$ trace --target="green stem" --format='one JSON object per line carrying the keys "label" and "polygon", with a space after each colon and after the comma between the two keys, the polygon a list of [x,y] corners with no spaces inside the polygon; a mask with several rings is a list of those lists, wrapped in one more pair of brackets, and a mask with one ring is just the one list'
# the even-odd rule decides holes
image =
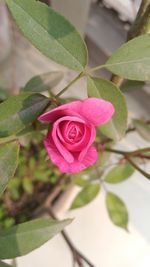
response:
{"label": "green stem", "polygon": [[136,156],[141,154],[142,153],[150,152],[150,147],[146,148],[148,147],[140,149],[136,150],[127,152],[129,151],[125,151],[119,150],[109,148],[105,148],[105,151],[111,152],[117,154],[123,155]]}
{"label": "green stem", "polygon": [[[142,2],[141,4],[135,20],[128,33],[127,40],[128,41],[142,34],[148,33],[150,28],[150,0],[142,0]],[[124,80],[125,79],[117,75],[112,75],[111,81],[117,85],[119,87],[121,86]]]}
{"label": "green stem", "polygon": [[130,155],[134,156],[139,155],[142,153],[150,152],[150,147],[146,147],[146,148],[139,149],[131,152],[126,153],[129,155]]}
{"label": "green stem", "polygon": [[18,140],[16,136],[12,136],[8,137],[0,138],[0,145],[8,143],[13,141],[17,141]]}
{"label": "green stem", "polygon": [[109,148],[105,148],[105,151],[111,152],[117,154],[123,155],[126,160],[138,171],[147,178],[150,179],[150,174],[147,173],[138,166],[135,163],[131,158],[132,157],[140,156],[142,154],[140,153],[149,152],[150,150],[150,148],[144,148],[136,150],[129,152],[124,151],[120,150],[113,149]]}
{"label": "green stem", "polygon": [[[129,40],[139,35],[144,34],[148,32],[150,28],[150,0],[143,0],[141,4],[140,8],[135,21],[129,32],[127,40]],[[112,77],[111,81],[116,84],[116,85],[120,87],[124,79],[121,77],[116,75],[112,75]],[[101,65],[99,65],[93,68],[89,69],[89,73],[102,69],[107,67],[107,65],[105,64]],[[111,65],[115,65],[117,64],[113,64]]]}
{"label": "green stem", "polygon": [[89,73],[102,69],[107,67],[106,66],[104,63],[103,65],[99,65],[95,67],[88,70]]}
{"label": "green stem", "polygon": [[125,151],[119,150],[108,148],[107,147],[104,149],[106,152],[110,152],[121,155],[125,155],[127,153]]}
{"label": "green stem", "polygon": [[129,157],[127,156],[125,157],[128,162],[138,171],[143,175],[150,180],[150,174],[147,173],[134,163],[134,161],[131,161],[133,160]]}
{"label": "green stem", "polygon": [[128,34],[128,40],[129,40],[139,35],[144,34],[148,32],[150,28],[150,0],[142,0],[142,2],[133,25],[132,25]]}
{"label": "green stem", "polygon": [[142,1],[141,5],[137,14],[137,17],[142,17],[144,14],[147,8],[150,3],[150,0],[142,0]]}
{"label": "green stem", "polygon": [[[126,130],[126,134],[131,132],[136,131],[136,127],[130,127]],[[148,120],[146,121],[143,122],[147,125],[150,125],[150,120]]]}
{"label": "green stem", "polygon": [[[84,267],[83,262],[87,264],[87,266],[92,267],[97,267],[92,263],[91,263],[87,257],[86,257],[77,249],[76,248],[70,239],[65,230],[62,230],[61,233],[69,248],[70,248],[73,255],[74,262],[75,261],[78,265],[80,267]],[[50,208],[52,207],[48,207],[47,210],[48,214],[54,219],[58,219],[57,218],[52,209]]]}
{"label": "green stem", "polygon": [[84,74],[86,73],[82,72],[77,76],[64,88],[55,96],[56,98],[59,97],[64,93],[77,81],[84,76],[86,75]]}

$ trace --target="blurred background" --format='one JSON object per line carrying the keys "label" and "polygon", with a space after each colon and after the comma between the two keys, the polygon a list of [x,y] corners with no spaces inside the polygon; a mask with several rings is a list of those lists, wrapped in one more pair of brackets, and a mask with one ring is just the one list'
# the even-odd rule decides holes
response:
{"label": "blurred background", "polygon": [[[55,207],[55,211],[60,218],[69,217],[75,218],[73,222],[67,229],[69,235],[77,247],[94,263],[96,267],[149,267],[150,263],[150,231],[149,227],[150,217],[150,183],[139,173],[135,172],[131,179],[127,180],[123,183],[113,186],[108,187],[122,197],[128,208],[130,218],[129,233],[126,232],[112,225],[105,210],[104,199],[104,194],[102,191],[93,203],[82,209],[71,212],[66,211],[69,206],[77,191],[76,187],[71,187],[62,197]],[[89,51],[89,66],[95,66],[104,63],[109,55],[122,44],[126,41],[127,33],[137,13],[141,0],[74,0],[42,0],[64,15],[74,24],[85,38]],[[6,88],[14,93],[29,80],[32,76],[53,70],[62,70],[64,73],[64,79],[57,88],[56,91],[60,90],[76,73],[56,64],[40,54],[30,43],[22,37],[11,18],[3,1],[0,1],[0,88]],[[28,255],[17,260],[19,267],[31,267],[35,265],[37,267],[72,267],[71,255],[61,236],[59,235],[39,249]],[[129,119],[138,117],[148,119],[150,112],[150,91],[149,84],[139,83],[126,88],[126,97],[129,110]],[[119,148],[134,149],[150,145],[137,135],[131,133],[127,138],[121,141],[118,145]],[[86,97],[84,80],[71,87],[68,93],[71,96]],[[106,71],[99,72],[104,77],[110,77],[110,73]],[[150,166],[144,165],[145,170],[150,172]]]}

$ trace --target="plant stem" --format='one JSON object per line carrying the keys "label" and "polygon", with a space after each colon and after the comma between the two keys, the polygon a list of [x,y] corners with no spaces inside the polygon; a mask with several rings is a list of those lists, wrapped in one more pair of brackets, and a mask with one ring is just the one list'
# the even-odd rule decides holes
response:
{"label": "plant stem", "polygon": [[[136,131],[136,127],[130,127],[126,130],[126,134]],[[107,144],[108,143],[112,142],[112,139],[110,139],[106,137],[103,141],[102,144],[103,145]],[[150,125],[150,120],[148,120],[144,122],[146,125]],[[145,157],[147,158],[146,155]],[[98,130],[98,132],[99,132],[99,131]],[[99,143],[98,142],[98,144],[99,144]]]}
{"label": "plant stem", "polygon": [[150,28],[150,0],[142,0],[141,5],[138,12],[135,20],[129,31],[128,36],[128,40],[132,39],[133,38],[142,34],[144,34],[148,32]]}
{"label": "plant stem", "polygon": [[64,88],[55,96],[56,98],[59,97],[64,93],[77,81],[85,75],[85,74],[86,73],[82,72],[77,76]]}
{"label": "plant stem", "polygon": [[125,151],[119,150],[109,148],[105,148],[105,152],[106,151],[118,154],[124,155],[137,156],[141,154],[141,153],[150,152],[150,147],[146,148],[148,147],[140,149],[136,150],[127,152],[129,151]]}
{"label": "plant stem", "polygon": [[88,71],[89,73],[102,69],[106,67],[106,65],[104,63],[103,65],[99,65],[95,67],[89,69]]}
{"label": "plant stem", "polygon": [[[126,160],[138,171],[143,175],[150,180],[150,174],[149,174],[143,170],[137,165],[135,163],[131,158],[132,157],[139,157],[143,155],[140,153],[149,152],[150,150],[150,148],[141,148],[143,149],[136,150],[129,152],[124,151],[120,150],[113,149],[109,148],[105,148],[105,151],[111,152],[117,154],[123,155]],[[144,156],[143,157],[144,159]]]}
{"label": "plant stem", "polygon": [[[127,41],[128,41],[139,35],[144,34],[148,32],[150,28],[150,0],[142,0],[142,2],[138,12],[135,20],[128,34]],[[121,77],[117,75],[112,75],[111,81],[116,84],[116,85],[120,87],[124,79]],[[100,65],[93,68],[88,71],[92,72],[106,67],[105,63],[104,65]]]}
{"label": "plant stem", "polygon": [[18,140],[16,136],[12,136],[8,137],[0,138],[0,145],[4,144],[15,141],[19,141]]}
{"label": "plant stem", "polygon": [[12,258],[12,263],[13,267],[17,267],[17,261],[15,257],[13,260]]}
{"label": "plant stem", "polygon": [[[95,267],[79,250],[75,248],[74,244],[72,242],[68,236],[66,232],[67,231],[62,230],[61,233],[66,242],[72,253],[74,261],[75,262],[77,263],[79,267],[84,267],[83,262],[83,261],[87,264],[88,264],[89,267]],[[46,209],[49,214],[53,219],[57,219],[57,218],[54,213],[52,209],[50,207]]]}
{"label": "plant stem", "polygon": [[65,176],[61,176],[57,182],[54,186],[47,198],[45,200],[43,204],[42,202],[42,205],[37,208],[32,215],[32,217],[35,217],[33,218],[37,217],[46,211],[48,207],[49,208],[50,207],[57,196],[61,193],[62,187],[63,184],[66,177]]}
{"label": "plant stem", "polygon": [[143,170],[137,165],[136,165],[132,159],[128,156],[126,155],[125,157],[128,162],[138,171],[144,176],[150,180],[150,174],[147,173]]}
{"label": "plant stem", "polygon": [[[136,131],[136,127],[131,127],[126,130],[126,134],[131,132]],[[150,125],[150,120],[148,120],[144,122],[146,125]]]}
{"label": "plant stem", "polygon": [[128,152],[129,155],[136,156],[140,155],[142,153],[150,152],[150,147],[145,147],[147,148],[143,148],[130,152]]}
{"label": "plant stem", "polygon": [[[142,0],[142,2],[141,4],[135,20],[128,33],[127,40],[128,41],[142,34],[148,33],[150,29],[150,0]],[[124,80],[125,79],[117,75],[112,75],[111,81],[114,83],[119,87],[121,86]]]}

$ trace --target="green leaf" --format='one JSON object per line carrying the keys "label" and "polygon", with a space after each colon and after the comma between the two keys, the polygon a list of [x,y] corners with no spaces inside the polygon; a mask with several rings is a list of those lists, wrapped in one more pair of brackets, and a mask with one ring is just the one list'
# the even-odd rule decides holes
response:
{"label": "green leaf", "polygon": [[71,206],[71,209],[74,209],[82,207],[86,205],[92,201],[98,194],[100,190],[100,185],[98,184],[90,184],[88,185],[82,189],[76,197]]}
{"label": "green leaf", "polygon": [[118,50],[114,52],[112,56],[109,58],[105,65],[105,69],[106,68],[115,74],[116,74],[124,78],[132,80],[137,80],[141,81],[150,80],[150,36],[149,34],[145,34],[135,38],[121,46]]}
{"label": "green leaf", "polygon": [[54,72],[45,73],[34,77],[30,80],[27,83],[24,88],[21,89],[24,91],[37,92],[41,92],[53,89],[62,79],[63,77],[63,73],[59,71],[52,71]]}
{"label": "green leaf", "polygon": [[80,35],[72,25],[62,16],[51,8],[44,4],[38,1],[32,0],[5,0],[12,14],[15,19],[17,24],[22,31],[26,38],[28,38],[34,46],[38,49],[46,56],[58,63],[75,70],[83,70],[87,63],[87,50],[84,42]]}
{"label": "green leaf", "polygon": [[43,112],[46,107],[50,104],[50,100],[44,96],[39,94],[22,93],[18,95],[10,97],[4,102],[0,104],[0,137],[6,137],[17,133],[24,129],[25,127],[34,121],[37,117],[39,115]]}
{"label": "green leaf", "polygon": [[37,219],[25,223],[19,224],[18,225],[0,232],[0,259],[9,259],[25,255],[26,254],[41,246],[42,245],[61,231],[64,227],[68,225],[73,220],[65,220],[61,221],[46,219]]}
{"label": "green leaf", "polygon": [[128,220],[128,212],[126,207],[123,201],[117,196],[113,193],[111,192],[107,192],[106,197],[106,205],[109,216],[109,217],[113,223],[114,224],[117,226],[121,227],[127,230]]}
{"label": "green leaf", "polygon": [[113,104],[115,108],[115,112],[111,120],[107,123],[99,127],[100,131],[106,136],[114,140],[119,140],[124,136],[127,126],[127,108],[125,98],[119,89],[111,82],[104,79],[99,78],[95,77],[88,77],[88,95],[92,97],[96,97],[105,99],[105,100],[109,101]]}
{"label": "green leaf", "polygon": [[0,145],[0,195],[2,194],[5,189],[10,178],[14,176],[15,171],[17,167],[18,161],[19,148],[19,144],[17,142],[13,142],[11,143]]}
{"label": "green leaf", "polygon": [[0,262],[0,267],[13,267],[13,266],[8,264],[1,261]]}
{"label": "green leaf", "polygon": [[88,179],[84,179],[81,175],[81,178],[79,175],[75,175],[74,180],[75,185],[82,187],[84,187],[88,185],[90,181]]}
{"label": "green leaf", "polygon": [[135,120],[134,118],[133,123],[137,131],[142,138],[149,142],[150,142],[150,123],[149,125],[144,122],[144,121],[136,119]]}
{"label": "green leaf", "polygon": [[115,184],[123,181],[127,179],[134,173],[134,169],[129,163],[125,162],[125,163],[119,165],[111,169],[107,174],[105,178],[105,182]]}

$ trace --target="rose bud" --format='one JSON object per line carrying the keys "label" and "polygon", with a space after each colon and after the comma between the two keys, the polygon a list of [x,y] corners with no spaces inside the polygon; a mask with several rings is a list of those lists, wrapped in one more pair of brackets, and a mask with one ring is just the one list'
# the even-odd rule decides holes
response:
{"label": "rose bud", "polygon": [[47,112],[41,115],[38,119],[43,122],[49,122],[53,124],[49,131],[44,141],[45,147],[52,162],[57,165],[62,173],[77,173],[88,167],[92,165],[96,162],[98,158],[98,154],[96,149],[93,144],[96,136],[96,130],[95,126],[98,126],[108,122],[111,118],[114,112],[114,108],[111,103],[102,99],[96,98],[86,98],[88,99],[75,101],[62,105]]}

